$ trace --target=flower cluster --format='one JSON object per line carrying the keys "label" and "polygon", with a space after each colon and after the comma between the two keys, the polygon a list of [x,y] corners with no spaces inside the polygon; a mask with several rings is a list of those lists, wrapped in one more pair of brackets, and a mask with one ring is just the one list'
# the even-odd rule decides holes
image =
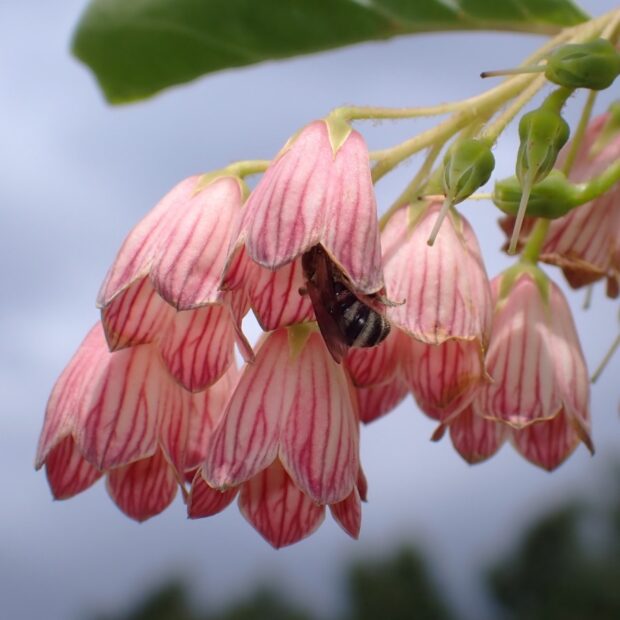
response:
{"label": "flower cluster", "polygon": [[[359,427],[388,413],[411,391],[421,410],[438,423],[435,440],[447,430],[456,449],[470,463],[491,457],[508,438],[527,460],[547,469],[555,468],[582,442],[590,448],[589,386],[585,363],[568,305],[559,288],[533,264],[520,263],[489,281],[472,226],[451,207],[433,246],[426,244],[441,212],[441,202],[418,202],[396,211],[380,234],[369,154],[361,133],[331,119],[310,123],[288,142],[250,193],[240,176],[228,170],[187,179],[175,187],[128,235],[99,292],[101,321],[94,326],[52,389],[35,464],[45,468],[55,498],[71,498],[105,475],[110,496],[123,512],[140,521],[164,511],[180,488],[191,519],[215,515],[237,498],[242,515],[275,547],[291,544],[309,535],[320,525],[328,505],[333,518],[354,538],[359,534],[366,483],[359,457]],[[579,265],[610,279],[618,254],[618,192],[614,189],[613,209],[591,204],[558,221],[542,255],[573,274]],[[570,229],[591,221],[597,208],[617,226],[604,242],[590,237],[581,251],[566,241]],[[620,141],[609,144],[590,161],[589,154],[602,121],[595,121],[575,168],[576,179],[587,178],[602,159],[617,156]],[[251,308],[264,332],[253,348],[242,332],[242,320]],[[235,343],[245,361],[240,371],[235,364]]]}

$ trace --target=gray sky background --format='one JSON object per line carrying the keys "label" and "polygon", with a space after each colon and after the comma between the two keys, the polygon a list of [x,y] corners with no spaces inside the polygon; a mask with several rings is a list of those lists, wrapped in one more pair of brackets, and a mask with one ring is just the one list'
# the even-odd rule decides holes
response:
{"label": "gray sky background", "polygon": [[[235,505],[213,519],[188,522],[180,498],[163,514],[139,526],[117,511],[101,484],[67,502],[52,502],[43,471],[35,473],[32,463],[47,397],[55,380],[98,315],[93,302],[101,281],[127,231],[167,190],[184,177],[240,159],[271,157],[296,129],[340,104],[427,105],[469,96],[491,85],[478,79],[481,70],[515,65],[542,42],[539,37],[504,34],[455,34],[412,37],[217,74],[135,106],[107,107],[88,72],[68,55],[68,38],[85,2],[73,0],[57,3],[26,0],[0,3],[0,288],[4,297],[0,309],[0,488],[0,597],[3,619],[71,620],[86,611],[115,610],[173,572],[188,575],[199,596],[219,604],[250,590],[258,580],[272,579],[287,592],[321,611],[339,606],[337,580],[344,562],[367,552],[385,552],[404,540],[415,541],[431,554],[434,568],[453,603],[477,619],[482,603],[474,571],[508,548],[531,519],[579,490],[603,488],[603,480],[620,447],[620,421],[618,417],[620,359],[616,357],[592,392],[593,436],[598,452],[593,460],[582,446],[561,469],[550,475],[526,463],[508,446],[486,464],[469,468],[445,440],[437,445],[428,441],[435,425],[418,412],[410,398],[396,411],[362,431],[362,457],[370,488],[359,542],[351,541],[329,518],[315,535],[291,548],[274,552],[239,514]],[[570,295],[590,367],[596,365],[617,331],[616,307],[597,290],[591,311],[581,312],[582,293]],[[501,241],[493,208],[482,202],[462,206],[479,235],[491,276],[509,264],[497,251]],[[427,126],[424,120],[402,123],[358,124],[373,148],[392,144]],[[378,184],[379,203],[385,208],[416,169],[407,164]],[[517,145],[513,132],[497,147],[498,175],[511,175]],[[592,0],[581,4],[597,15],[617,4],[614,0]],[[569,102],[568,116],[576,118],[582,97]],[[606,93],[598,109],[612,98]]]}

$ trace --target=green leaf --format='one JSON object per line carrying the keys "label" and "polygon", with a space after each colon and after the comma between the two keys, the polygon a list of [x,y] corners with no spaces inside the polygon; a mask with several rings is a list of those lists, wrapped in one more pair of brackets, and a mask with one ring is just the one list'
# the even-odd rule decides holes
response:
{"label": "green leaf", "polygon": [[73,42],[73,51],[94,73],[107,99],[113,103],[124,103],[148,97],[167,87],[189,81],[209,72],[324,50],[368,40],[384,39],[403,34],[432,31],[493,29],[553,33],[563,27],[582,22],[588,17],[569,0],[91,0],[78,25]]}

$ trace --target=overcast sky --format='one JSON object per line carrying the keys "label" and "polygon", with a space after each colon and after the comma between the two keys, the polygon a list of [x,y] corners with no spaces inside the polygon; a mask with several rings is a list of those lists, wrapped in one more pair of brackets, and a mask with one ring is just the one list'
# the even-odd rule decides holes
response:
{"label": "overcast sky", "polygon": [[[271,157],[296,129],[340,104],[427,105],[468,96],[488,87],[477,78],[481,70],[515,65],[542,40],[526,35],[449,34],[412,37],[218,74],[170,91],[144,103],[115,109],[105,104],[90,74],[68,54],[68,39],[85,2],[76,0],[55,3],[26,0],[0,4],[0,156],[0,283],[4,301],[0,306],[0,394],[0,483],[5,495],[0,507],[0,596],[4,618],[71,620],[85,611],[115,609],[141,594],[150,584],[178,570],[188,575],[201,597],[222,602],[249,590],[258,579],[273,576],[282,587],[310,605],[326,610],[339,605],[334,580],[344,562],[367,551],[384,551],[407,539],[420,544],[431,554],[437,574],[458,606],[476,618],[481,600],[472,569],[486,564],[508,547],[533,516],[580,490],[600,487],[608,465],[620,450],[620,422],[618,415],[620,358],[616,358],[592,392],[593,436],[598,452],[593,460],[582,446],[558,471],[550,475],[525,462],[508,446],[486,464],[471,468],[458,457],[447,440],[435,445],[428,440],[435,426],[418,411],[410,398],[399,409],[362,432],[362,457],[370,488],[359,542],[351,541],[329,518],[314,536],[291,548],[274,552],[238,513],[235,505],[211,520],[187,521],[180,498],[163,514],[140,526],[121,514],[109,500],[102,483],[68,502],[53,502],[43,472],[34,472],[32,463],[47,397],[54,381],[98,315],[93,302],[100,283],[126,232],[167,190],[184,177],[240,159]],[[606,301],[599,290],[589,313],[581,312],[582,293],[570,295],[590,367],[598,362],[616,332],[617,305]],[[480,237],[491,276],[509,263],[496,251],[501,243],[492,206],[473,202],[463,207]],[[391,145],[427,125],[421,121],[359,125],[372,147]],[[389,204],[415,170],[410,164],[379,183],[378,196],[381,207]],[[517,146],[513,134],[496,149],[497,174],[510,175]],[[582,4],[595,15],[614,7],[615,0],[591,0]],[[581,99],[569,102],[568,115],[575,119]]]}

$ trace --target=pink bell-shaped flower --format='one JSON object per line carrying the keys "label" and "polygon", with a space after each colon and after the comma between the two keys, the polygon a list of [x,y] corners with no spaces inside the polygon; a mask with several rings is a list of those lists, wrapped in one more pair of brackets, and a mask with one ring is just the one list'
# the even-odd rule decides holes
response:
{"label": "pink bell-shaped flower", "polygon": [[211,486],[221,489],[237,486],[253,478],[279,459],[297,488],[318,504],[334,504],[348,497],[356,484],[359,468],[359,424],[351,385],[344,369],[333,361],[319,333],[309,324],[282,328],[264,336],[258,347],[255,362],[245,365],[237,385],[213,434],[203,474]]}
{"label": "pink bell-shaped flower", "polygon": [[521,453],[531,460],[549,469],[557,465],[572,452],[581,439],[592,452],[592,446],[589,434],[589,382],[585,363],[569,307],[560,289],[535,267],[518,265],[492,280],[492,287],[495,303],[492,335],[486,359],[488,370],[494,381],[480,390],[473,404],[474,411],[488,419],[503,422],[515,429],[514,442]]}
{"label": "pink bell-shaped flower", "polygon": [[206,457],[208,436],[231,391],[236,374],[234,366],[211,388],[197,394],[190,393],[177,384],[163,366],[157,349],[151,344],[138,345],[116,352],[109,352],[101,324],[98,323],[89,333],[56,383],[49,400],[36,458],[36,468],[45,465],[53,495],[58,499],[68,498],[84,490],[106,473],[110,496],[126,514],[138,520],[149,518],[165,509],[174,499],[179,481],[185,471],[195,469]]}
{"label": "pink bell-shaped flower", "polygon": [[440,209],[440,204],[432,204],[425,210],[402,209],[390,221],[383,234],[386,286],[391,298],[405,301],[387,309],[387,315],[393,326],[409,337],[408,354],[401,357],[401,367],[420,408],[432,418],[443,421],[456,414],[469,404],[477,391],[488,379],[485,369],[484,358],[491,327],[491,295],[488,280],[476,238],[468,222],[454,211],[447,217],[433,246],[426,244]]}
{"label": "pink bell-shaped flower", "polygon": [[246,201],[236,240],[230,249],[223,286],[227,290],[244,289],[261,326],[268,331],[313,318],[309,296],[300,296],[300,289],[304,289],[304,276],[301,261],[302,256],[316,246],[321,246],[331,260],[347,279],[356,293],[368,295],[380,292],[384,287],[374,191],[370,171],[367,147],[361,135],[344,123],[329,119],[312,122],[292,138],[274,160]]}
{"label": "pink bell-shaped flower", "polygon": [[[270,544],[276,548],[293,544],[310,535],[319,527],[325,517],[325,505],[319,504],[298,488],[279,460],[275,459],[268,467],[237,487],[222,492],[210,486],[199,472],[194,479],[188,499],[188,513],[191,518],[199,518],[213,515],[225,508],[238,494],[239,508],[243,515]],[[361,524],[361,507],[359,481],[346,498],[338,502],[329,505],[332,516],[353,539],[358,537]]]}
{"label": "pink bell-shaped flower", "polygon": [[234,357],[233,345],[236,338],[244,355],[251,356],[251,348],[237,327],[242,316],[247,310],[247,301],[239,294],[223,293],[219,287],[227,249],[240,212],[245,189],[238,177],[223,175],[191,177],[177,185],[128,235],[102,285],[98,299],[107,340],[111,350],[152,342],[157,346],[168,369],[178,382],[190,391],[199,391],[217,381],[231,364]]}

